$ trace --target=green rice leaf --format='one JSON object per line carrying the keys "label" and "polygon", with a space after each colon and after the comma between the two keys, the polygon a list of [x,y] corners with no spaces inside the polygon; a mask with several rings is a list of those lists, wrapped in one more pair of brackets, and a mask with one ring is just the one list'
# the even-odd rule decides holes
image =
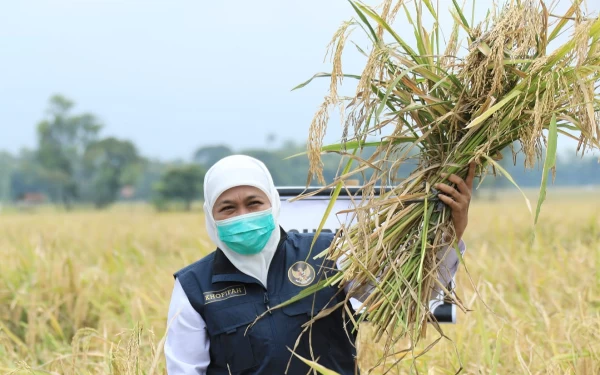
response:
{"label": "green rice leaf", "polygon": [[536,211],[535,217],[534,224],[537,224],[541,207],[546,197],[548,175],[551,169],[554,169],[556,164],[557,142],[558,132],[556,114],[552,118],[549,128],[548,139],[548,145],[546,151],[546,156],[543,168],[542,181],[541,180],[540,191]]}
{"label": "green rice leaf", "polygon": [[522,93],[520,90],[514,90],[509,94],[507,94],[505,98],[490,108],[482,114],[473,120],[471,122],[466,128],[467,129],[472,128],[480,124],[495,113],[495,112],[499,110],[512,100],[518,96]]}
{"label": "green rice leaf", "polygon": [[388,25],[379,15],[372,10],[365,6],[358,4],[357,6],[366,14],[377,22],[381,26],[389,32],[394,38],[410,56],[417,64],[422,63],[421,59],[420,59],[418,54]]}
{"label": "green rice leaf", "polygon": [[455,8],[456,12],[460,18],[460,20],[462,23],[463,28],[469,33],[469,37],[473,40],[473,38],[470,31],[470,27],[468,22],[465,17],[461,8],[456,0],[452,0]]}
{"label": "green rice leaf", "polygon": [[478,50],[486,56],[489,56],[491,53],[491,49],[488,44],[484,42],[480,42],[477,46]]}
{"label": "green rice leaf", "polygon": [[[572,52],[576,45],[578,39],[571,38],[552,54],[546,65],[547,66],[546,71],[551,67],[555,65],[558,61],[568,54]],[[588,35],[592,38],[598,38],[600,35],[600,16],[594,22],[590,28]]]}
{"label": "green rice leaf", "polygon": [[423,64],[421,65],[416,65],[408,69],[402,71],[402,73],[397,76],[388,87],[384,96],[376,112],[376,117],[378,118],[384,109],[387,103],[389,97],[391,93],[398,84],[402,78],[403,78],[414,70],[428,65]]}
{"label": "green rice leaf", "polygon": [[423,0],[423,2],[426,6],[433,17],[437,22],[438,19],[437,14],[430,0]]}
{"label": "green rice leaf", "polygon": [[578,8],[579,7],[578,0],[577,2],[573,2],[571,6],[555,27],[548,39],[548,41],[551,41],[555,39],[559,34],[564,27],[568,22],[570,17],[572,17],[575,12]]}
{"label": "green rice leaf", "polygon": [[[428,207],[428,200],[427,195],[424,199],[423,208],[423,212],[424,216],[423,221],[423,227],[421,233],[421,248],[419,266],[417,276],[418,290],[417,294],[420,298],[422,291],[423,265],[424,266],[425,255],[427,254],[428,239],[429,225],[429,219],[433,210],[434,206]],[[417,316],[419,316],[421,307],[420,301],[418,301],[417,306]],[[420,328],[420,323],[418,328],[417,326],[417,332]],[[429,187],[426,188],[427,192],[429,192]]]}
{"label": "green rice leaf", "polygon": [[483,155],[484,158],[491,164],[503,175],[517,188],[524,198],[528,209],[531,214],[532,212],[531,203],[525,194],[512,177],[504,168],[490,157],[487,155]]}
{"label": "green rice leaf", "polygon": [[379,41],[377,34],[372,27],[368,21],[362,10],[358,7],[361,7],[353,1],[349,0],[349,2],[356,12],[361,20],[368,28],[372,36],[374,41]]}
{"label": "green rice leaf", "polygon": [[[306,86],[310,83],[316,78],[330,78],[332,73],[328,73],[322,72],[316,74],[308,80],[304,82],[293,88],[292,89],[291,91],[294,91],[298,89],[302,88]],[[361,79],[361,76],[357,75],[345,74],[341,75],[346,78],[353,78],[359,80]]]}
{"label": "green rice leaf", "polygon": [[[395,137],[391,139],[387,139],[380,141],[367,142],[361,141],[349,141],[345,143],[341,143],[326,145],[320,149],[324,152],[340,152],[349,150],[360,149],[368,147],[377,147],[382,146],[388,144],[392,144],[413,143],[418,139],[415,137]],[[307,151],[289,156],[282,160],[286,160],[302,156],[307,154]]]}
{"label": "green rice leaf", "polygon": [[407,19],[410,24],[414,26],[414,22],[410,14],[410,12],[406,5],[407,4],[404,4],[402,5],[406,15]]}
{"label": "green rice leaf", "polygon": [[[311,248],[308,254],[306,259],[308,260],[312,252],[312,249],[326,222],[336,202],[341,190],[344,185],[343,181],[341,179],[337,184],[331,196],[330,201],[326,209],[323,217],[314,235],[313,240],[311,244]],[[347,174],[350,170],[354,159],[349,159],[341,175]],[[356,150],[354,150],[354,154],[356,154]]]}
{"label": "green rice leaf", "polygon": [[309,286],[301,290],[298,294],[287,300],[271,308],[271,310],[275,310],[292,304],[298,301],[308,297],[314,297],[314,293],[315,293],[324,288],[332,285],[340,279],[343,275],[342,273],[338,273],[333,276],[327,279],[322,279],[317,283]]}

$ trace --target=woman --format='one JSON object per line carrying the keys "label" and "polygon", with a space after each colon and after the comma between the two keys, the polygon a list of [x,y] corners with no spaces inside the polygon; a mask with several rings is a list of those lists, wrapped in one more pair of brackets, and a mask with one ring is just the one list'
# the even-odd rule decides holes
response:
{"label": "woman", "polygon": [[[262,162],[247,156],[235,155],[224,158],[211,167],[205,177],[204,187],[206,228],[211,239],[219,248],[199,261],[175,273],[175,284],[169,310],[169,323],[165,348],[167,370],[170,375],[199,374],[306,374],[310,369],[291,354],[291,348],[300,356],[316,359],[320,364],[341,374],[354,374],[356,369],[354,339],[340,308],[314,323],[311,329],[302,334],[305,324],[321,310],[344,300],[344,295],[332,287],[280,309],[272,310],[256,321],[257,316],[267,312],[269,308],[289,299],[320,278],[330,275],[334,266],[308,256],[314,234],[287,233],[278,226],[280,201],[270,173]],[[467,226],[467,217],[474,171],[472,166],[467,182],[453,175],[448,178],[459,190],[441,183],[437,188],[448,195],[440,195],[440,199],[452,208],[453,222],[459,239]],[[312,253],[316,254],[328,247],[333,238],[333,234],[320,234],[313,246]],[[456,271],[458,259],[451,250],[443,259],[451,274],[442,279],[446,283]],[[462,240],[459,247],[464,252]]]}

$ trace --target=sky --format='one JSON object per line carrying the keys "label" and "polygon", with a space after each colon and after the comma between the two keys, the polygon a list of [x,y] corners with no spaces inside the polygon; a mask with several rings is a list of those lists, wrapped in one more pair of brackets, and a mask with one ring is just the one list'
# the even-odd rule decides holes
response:
{"label": "sky", "polygon": [[[33,148],[36,143],[35,125],[43,118],[49,97],[58,92],[76,102],[75,113],[88,112],[96,114],[105,125],[102,134],[133,140],[145,156],[164,159],[189,159],[198,147],[214,144],[227,144],[237,149],[249,147],[270,147],[266,136],[274,133],[278,143],[290,139],[300,142],[306,141],[311,119],[327,92],[328,82],[324,80],[292,93],[292,88],[318,72],[330,70],[330,63],[324,61],[326,46],[341,23],[354,15],[352,9],[346,0],[308,0],[298,1],[264,0],[247,1],[149,0],[0,0],[0,149],[15,153],[24,147]],[[344,71],[358,74],[365,62],[357,55],[344,55]],[[478,0],[475,15],[480,20],[491,4],[491,0]],[[325,142],[333,142],[340,137],[339,126],[332,122]],[[400,25],[397,29],[403,37],[410,39],[413,31]],[[448,11],[441,13],[441,24],[451,25]],[[598,12],[600,5],[595,1],[588,1],[588,10]],[[574,148],[572,143],[560,139],[559,146],[564,150]],[[559,10],[568,5],[569,0],[559,0]],[[352,83],[345,81],[345,90],[351,93]],[[352,39],[360,43],[362,39],[356,31]]]}

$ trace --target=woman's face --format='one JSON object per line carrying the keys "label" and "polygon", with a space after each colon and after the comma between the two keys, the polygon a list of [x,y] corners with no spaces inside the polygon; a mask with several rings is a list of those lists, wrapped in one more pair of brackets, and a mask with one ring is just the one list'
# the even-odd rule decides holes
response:
{"label": "woman's face", "polygon": [[227,190],[220,195],[213,206],[212,213],[213,217],[216,221],[223,220],[250,213],[262,211],[271,208],[271,204],[266,194],[261,190],[255,187],[249,186],[237,186]]}

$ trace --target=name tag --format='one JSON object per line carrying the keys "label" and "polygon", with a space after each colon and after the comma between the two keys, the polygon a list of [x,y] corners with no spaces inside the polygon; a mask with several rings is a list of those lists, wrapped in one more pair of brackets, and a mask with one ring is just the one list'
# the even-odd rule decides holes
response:
{"label": "name tag", "polygon": [[217,291],[211,291],[203,293],[205,302],[205,304],[222,301],[233,297],[237,297],[241,296],[246,295],[246,289],[244,285],[237,285],[233,286]]}

